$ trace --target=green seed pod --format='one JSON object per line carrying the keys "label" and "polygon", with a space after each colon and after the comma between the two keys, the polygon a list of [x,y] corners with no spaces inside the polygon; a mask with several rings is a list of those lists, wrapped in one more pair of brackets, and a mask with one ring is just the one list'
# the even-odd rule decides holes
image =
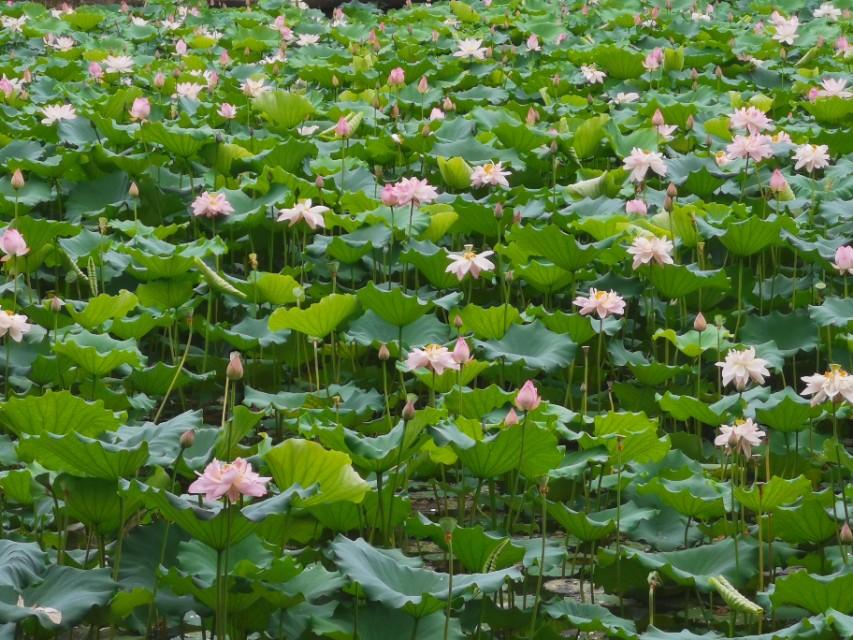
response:
{"label": "green seed pod", "polygon": [[247,295],[234,287],[201,259],[197,257],[194,260],[196,265],[200,270],[205,279],[211,287],[225,293],[241,299],[246,299]]}
{"label": "green seed pod", "polygon": [[726,603],[735,611],[746,614],[756,616],[763,616],[764,611],[762,607],[748,599],[732,586],[723,575],[715,577],[710,577],[709,582],[721,596]]}
{"label": "green seed pod", "polygon": [[89,284],[92,296],[98,296],[98,290],[97,271],[94,259],[90,256],[87,263],[87,277]]}

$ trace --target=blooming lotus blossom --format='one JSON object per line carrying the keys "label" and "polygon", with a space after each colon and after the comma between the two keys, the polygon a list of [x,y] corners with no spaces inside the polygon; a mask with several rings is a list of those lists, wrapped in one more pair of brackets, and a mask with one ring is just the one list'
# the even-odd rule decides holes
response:
{"label": "blooming lotus blossom", "polygon": [[775,28],[773,39],[782,44],[793,45],[796,38],[799,25],[799,20],[797,16],[786,19],[777,12],[775,10],[771,15],[771,21]]}
{"label": "blooming lotus blossom", "polygon": [[134,99],[129,113],[132,120],[138,120],[143,121],[147,119],[150,114],[151,108],[149,100],[144,97]]}
{"label": "blooming lotus blossom", "polygon": [[219,107],[217,113],[222,117],[229,120],[235,118],[237,114],[237,108],[229,103],[222,103]]}
{"label": "blooming lotus blossom", "polygon": [[853,405],[853,378],[843,369],[839,365],[831,364],[829,370],[822,374],[817,374],[802,377],[801,380],[807,383],[806,388],[800,393],[805,396],[811,396],[811,406],[815,406],[825,401],[838,402],[845,400]]}
{"label": "blooming lotus blossom", "polygon": [[43,107],[42,112],[45,117],[40,122],[45,125],[50,126],[57,122],[64,120],[73,120],[77,118],[76,112],[73,106],[69,104],[59,104]]}
{"label": "blooming lotus blossom", "polygon": [[581,65],[581,73],[585,80],[589,84],[602,84],[606,78],[606,74],[600,70],[593,64],[589,65]]}
{"label": "blooming lotus blossom", "polygon": [[768,361],[756,356],[755,347],[751,347],[742,350],[732,349],[726,354],[724,361],[715,364],[722,369],[722,385],[727,385],[732,382],[738,391],[743,391],[751,380],[759,385],[764,385],[765,376],[771,375],[767,368]]}
{"label": "blooming lotus blossom", "polygon": [[316,44],[320,41],[320,35],[314,34],[300,34],[297,36],[296,45],[299,46],[308,46]]}
{"label": "blooming lotus blossom", "polygon": [[799,170],[803,168],[810,172],[824,168],[829,165],[829,161],[830,157],[827,145],[804,144],[797,146],[794,156],[795,162],[795,170]]}
{"label": "blooming lotus blossom", "polygon": [[122,55],[120,56],[115,56],[109,55],[104,61],[106,73],[115,73],[124,74],[132,72],[134,65],[133,59],[131,57]]}
{"label": "blooming lotus blossom", "polygon": [[439,107],[434,107],[431,111],[429,115],[429,119],[432,123],[432,121],[437,121],[442,120],[446,117],[444,113]]}
{"label": "blooming lotus blossom", "polygon": [[272,478],[264,477],[253,471],[251,463],[241,458],[237,458],[231,463],[223,462],[215,459],[206,466],[204,472],[188,487],[188,492],[192,494],[204,494],[206,500],[214,501],[224,496],[232,503],[237,502],[241,496],[263,497],[267,492],[266,485]]}
{"label": "blooming lotus blossom", "polygon": [[463,59],[484,60],[486,53],[486,49],[482,47],[482,40],[478,39],[462,39],[457,42],[457,49],[453,54],[454,57],[458,57]]}
{"label": "blooming lotus blossom", "polygon": [[818,8],[814,10],[813,14],[814,18],[826,18],[830,21],[836,21],[841,17],[842,11],[830,2],[823,2]]}
{"label": "blooming lotus blossom", "polygon": [[26,315],[14,313],[12,310],[4,310],[0,312],[0,338],[8,335],[14,342],[21,342],[24,336],[31,331],[33,325],[27,322],[28,319]]}
{"label": "blooming lotus blossom", "polygon": [[506,178],[511,172],[503,169],[501,162],[493,163],[490,162],[484,165],[475,167],[470,176],[471,185],[476,188],[484,186],[499,186],[504,188],[508,188],[509,184]]}
{"label": "blooming lotus blossom", "polygon": [[446,273],[453,273],[461,282],[469,272],[474,279],[478,279],[481,272],[489,272],[495,269],[495,265],[487,258],[495,253],[492,251],[485,251],[479,254],[473,251],[473,245],[465,244],[465,251],[458,253],[448,253],[448,258],[452,261],[445,270]]}
{"label": "blooming lotus blossom", "polygon": [[626,303],[620,295],[613,291],[600,291],[594,288],[591,288],[588,296],[578,296],[572,303],[579,307],[580,315],[589,315],[594,313],[602,320],[611,315],[623,315]]}
{"label": "blooming lotus blossom", "polygon": [[647,152],[634,146],[629,156],[624,161],[624,169],[631,172],[630,177],[631,180],[638,183],[644,181],[648,170],[650,170],[662,177],[667,174],[667,167],[661,154],[657,152]]}
{"label": "blooming lotus blossom", "polygon": [[9,99],[21,92],[23,83],[20,79],[14,78],[10,79],[4,73],[0,79],[0,92],[2,92],[7,99]]}
{"label": "blooming lotus blossom", "polygon": [[289,226],[293,226],[301,220],[304,220],[311,230],[318,228],[325,228],[324,213],[329,211],[329,208],[321,205],[312,206],[312,199],[298,201],[293,207],[279,210],[279,215],[277,220],[281,222],[285,221],[289,222]]}
{"label": "blooming lotus blossom", "polygon": [[176,54],[181,57],[186,55],[188,48],[187,43],[183,39],[179,39],[175,46]]}
{"label": "blooming lotus blossom", "polygon": [[816,95],[819,97],[837,97],[845,99],[852,97],[853,93],[846,88],[848,83],[847,78],[823,78],[821,81],[821,87],[823,88],[817,90]]}
{"label": "blooming lotus blossom", "polygon": [[832,266],[843,275],[853,275],[853,246],[846,245],[838,247],[835,253],[835,260]]}
{"label": "blooming lotus blossom", "polygon": [[27,609],[36,614],[40,614],[45,616],[55,625],[60,625],[62,621],[62,612],[55,608],[51,607],[46,607],[34,605],[30,606],[25,605],[23,597],[19,595],[16,604],[17,607]]}
{"label": "blooming lotus blossom", "polygon": [[440,375],[446,370],[460,370],[460,364],[454,359],[452,354],[446,347],[436,344],[430,344],[422,348],[415,348],[407,355],[407,366],[409,370],[414,370],[420,368],[426,368],[432,370],[435,374]]}
{"label": "blooming lotus blossom", "polygon": [[131,16],[130,19],[131,23],[135,26],[145,26],[149,23],[145,18],[138,16]]}
{"label": "blooming lotus blossom", "polygon": [[754,106],[737,109],[730,115],[730,128],[738,130],[746,130],[751,134],[757,134],[765,130],[769,130],[773,128],[772,120],[767,117],[763,112]]}
{"label": "blooming lotus blossom", "polygon": [[620,92],[612,99],[613,103],[618,104],[622,104],[637,102],[640,98],[639,94],[635,92]]}
{"label": "blooming lotus blossom", "polygon": [[637,236],[627,250],[628,253],[633,256],[632,268],[636,270],[642,265],[654,262],[660,265],[673,264],[673,259],[671,255],[673,250],[673,244],[670,240],[653,236]]}
{"label": "blooming lotus blossom", "polygon": [[646,55],[642,64],[646,71],[653,72],[660,68],[664,57],[663,50],[660,48],[654,48],[650,53]]}
{"label": "blooming lotus blossom", "polygon": [[23,236],[18,230],[11,228],[7,228],[0,237],[0,250],[5,254],[0,261],[5,262],[17,257],[23,256],[29,253],[30,250]]}
{"label": "blooming lotus blossom", "polygon": [[846,37],[842,35],[837,38],[835,45],[836,50],[837,54],[846,57],[849,52],[853,50],[850,46],[849,42]]}
{"label": "blooming lotus blossom", "polygon": [[269,90],[269,86],[266,86],[263,79],[256,80],[249,78],[244,81],[240,86],[242,93],[247,96],[254,98],[259,96]]}
{"label": "blooming lotus blossom", "polygon": [[532,411],[539,407],[541,403],[541,398],[537,389],[533,381],[528,379],[522,386],[516,395],[514,403],[519,410],[527,412]]}
{"label": "blooming lotus blossom", "polygon": [[747,136],[739,135],[735,136],[732,142],[726,148],[726,153],[729,159],[750,159],[755,162],[759,162],[764,159],[772,157],[773,153],[771,145],[772,141],[770,137],[766,135],[757,134]]}
{"label": "blooming lotus blossom", "polygon": [[383,188],[381,193],[380,198],[383,204],[390,207],[394,207],[399,205],[397,198],[396,192],[395,185],[391,184],[386,184]]}
{"label": "blooming lotus blossom", "polygon": [[661,124],[653,127],[657,133],[663,141],[668,141],[672,140],[673,136],[672,134],[677,130],[677,125],[673,125]]}
{"label": "blooming lotus blossom", "polygon": [[757,424],[750,419],[736,421],[735,425],[721,425],[719,434],[714,440],[715,445],[724,448],[727,454],[740,452],[747,458],[751,457],[752,447],[761,446],[765,432],[759,429]]}
{"label": "blooming lotus blossom", "polygon": [[783,131],[779,131],[771,137],[773,144],[792,144],[792,140],[787,132]]}
{"label": "blooming lotus blossom", "polygon": [[205,89],[205,86],[197,83],[189,82],[181,82],[176,85],[176,95],[185,98],[192,100],[197,100],[201,91]]}
{"label": "blooming lotus blossom", "polygon": [[201,217],[214,218],[229,215],[235,211],[223,193],[210,193],[205,191],[194,200],[191,206],[193,215]]}
{"label": "blooming lotus blossom", "polygon": [[10,16],[0,16],[0,24],[6,29],[13,33],[20,33],[24,25],[28,20],[28,16],[24,14],[17,18]]}
{"label": "blooming lotus blossom", "polygon": [[404,178],[394,185],[395,192],[399,206],[413,205],[417,207],[423,204],[429,204],[436,200],[438,196],[437,190],[426,181],[425,179],[411,178]]}
{"label": "blooming lotus blossom", "polygon": [[47,45],[56,50],[63,52],[69,51],[74,47],[75,43],[74,39],[67,36],[62,36],[57,38],[45,36],[45,40]]}
{"label": "blooming lotus blossom", "polygon": [[460,336],[457,339],[455,346],[452,352],[452,356],[455,361],[461,365],[463,365],[471,359],[470,349],[467,342],[464,337]]}
{"label": "blooming lotus blossom", "polygon": [[633,199],[628,201],[627,200],[625,207],[626,213],[640,215],[647,215],[647,205],[643,200],[639,199]]}

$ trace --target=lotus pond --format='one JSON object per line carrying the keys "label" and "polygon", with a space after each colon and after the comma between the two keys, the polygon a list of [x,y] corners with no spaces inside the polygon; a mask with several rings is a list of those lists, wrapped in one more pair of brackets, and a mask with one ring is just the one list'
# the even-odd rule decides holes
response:
{"label": "lotus pond", "polygon": [[853,120],[850,1],[471,0],[414,4],[385,14],[371,4],[349,3],[327,15],[296,2],[268,0],[232,9],[153,0],[142,6],[53,7],[11,0],[0,8],[0,307],[0,638],[506,639],[609,638],[656,640],[853,637],[852,348]]}

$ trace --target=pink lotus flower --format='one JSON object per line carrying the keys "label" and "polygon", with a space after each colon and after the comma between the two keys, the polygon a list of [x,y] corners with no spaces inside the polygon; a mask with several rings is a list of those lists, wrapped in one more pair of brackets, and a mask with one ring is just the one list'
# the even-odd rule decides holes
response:
{"label": "pink lotus flower", "polygon": [[144,121],[149,117],[151,109],[149,100],[144,97],[138,97],[133,102],[130,111],[130,116],[132,120],[137,121],[135,120]]}
{"label": "pink lotus flower", "polygon": [[6,255],[1,259],[3,263],[15,257],[19,257],[28,254],[30,250],[23,236],[18,230],[11,228],[7,228],[0,237],[0,250]]}
{"label": "pink lotus flower", "polygon": [[283,209],[279,210],[279,215],[277,220],[281,222],[285,221],[289,222],[289,226],[293,226],[303,219],[312,231],[318,228],[325,228],[324,213],[329,211],[329,208],[321,205],[313,206],[311,198],[297,202],[292,208]]}
{"label": "pink lotus flower", "polygon": [[823,78],[821,81],[821,88],[816,93],[817,97],[837,97],[847,99],[853,96],[853,92],[852,92],[846,88],[848,83],[847,79],[843,78]]}
{"label": "pink lotus flower", "polygon": [[508,188],[509,184],[506,178],[511,172],[503,169],[501,162],[493,163],[489,162],[484,165],[475,167],[470,176],[471,185],[476,188],[484,186],[499,186],[504,188]]}
{"label": "pink lotus flower", "polygon": [[440,376],[445,370],[459,370],[461,365],[454,359],[452,354],[446,347],[435,344],[430,344],[422,349],[418,348],[414,348],[408,355],[407,360],[407,366],[409,370],[414,370],[420,368],[425,368],[430,369]]}
{"label": "pink lotus flower", "polygon": [[829,370],[822,374],[815,374],[811,376],[805,376],[800,379],[808,384],[801,394],[807,396],[812,396],[811,406],[815,406],[827,400],[834,402],[845,400],[853,405],[853,378],[843,369],[839,365],[831,364]]}
{"label": "pink lotus flower", "polygon": [[429,119],[431,122],[434,121],[442,120],[446,117],[444,113],[439,107],[433,107],[429,115]]}
{"label": "pink lotus flower", "polygon": [[346,117],[341,116],[337,122],[334,129],[335,135],[341,138],[349,138],[352,134],[352,127],[350,123]]}
{"label": "pink lotus flower", "polygon": [[478,279],[481,272],[489,272],[494,270],[495,266],[491,261],[486,258],[493,255],[494,251],[486,251],[479,254],[473,251],[473,245],[466,243],[464,252],[458,253],[448,253],[448,258],[451,260],[451,264],[447,266],[445,272],[454,274],[461,282],[469,272],[474,279]]}
{"label": "pink lotus flower", "polygon": [[588,297],[584,296],[578,296],[572,303],[579,307],[581,315],[589,315],[595,313],[602,320],[611,315],[623,315],[626,303],[623,298],[613,291],[600,291],[591,287]]}
{"label": "pink lotus flower", "polygon": [[788,183],[781,171],[778,168],[773,170],[769,183],[770,190],[775,194],[784,193],[788,187]]}
{"label": "pink lotus flower", "polygon": [[526,41],[526,45],[529,51],[534,52],[541,51],[541,47],[538,38],[536,34],[531,34]]}
{"label": "pink lotus flower", "polygon": [[187,52],[188,48],[186,43],[183,39],[179,39],[176,44],[175,48],[177,56],[185,56]]}
{"label": "pink lotus flower", "polygon": [[189,82],[181,82],[176,85],[176,96],[186,98],[192,100],[198,100],[200,92],[205,89],[205,86],[197,83]]}
{"label": "pink lotus flower", "polygon": [[639,199],[633,199],[626,202],[625,209],[627,214],[647,215],[647,205],[643,200]]}
{"label": "pink lotus flower", "polygon": [[210,193],[205,191],[194,200],[191,206],[193,215],[203,217],[212,218],[229,215],[235,211],[224,194],[218,193]]}
{"label": "pink lotus flower", "polygon": [[733,425],[720,425],[720,434],[716,437],[714,442],[716,446],[723,447],[728,455],[734,452],[741,452],[747,458],[751,457],[752,447],[762,445],[762,438],[766,435],[750,418],[742,421],[738,421]]}
{"label": "pink lotus flower", "polygon": [[247,96],[253,98],[257,97],[269,90],[269,87],[265,85],[264,80],[262,79],[254,80],[256,79],[247,78],[240,86],[242,92]]}
{"label": "pink lotus flower", "polygon": [[234,351],[229,354],[229,362],[226,368],[226,376],[228,380],[235,381],[242,379],[244,375],[244,370],[243,363],[240,352]]}
{"label": "pink lotus flower", "polygon": [[421,76],[421,78],[418,82],[418,93],[423,94],[429,91],[429,84],[426,76]]}
{"label": "pink lotus flower", "polygon": [[853,246],[847,245],[838,247],[835,253],[835,260],[832,266],[843,275],[853,275]]}
{"label": "pink lotus flower", "polygon": [[657,152],[647,152],[639,148],[635,147],[624,161],[624,169],[631,172],[630,179],[638,183],[644,181],[649,170],[661,176],[667,175],[667,167],[661,154]]}
{"label": "pink lotus flower", "polygon": [[154,77],[153,82],[154,86],[159,89],[165,85],[166,81],[166,76],[162,72],[158,72]]}
{"label": "pink lotus flower", "polygon": [[835,45],[837,53],[842,55],[846,55],[850,47],[849,43],[846,37],[842,35],[836,41]]}
{"label": "pink lotus flower", "polygon": [[799,170],[804,168],[810,173],[816,170],[824,168],[829,165],[830,158],[827,145],[802,144],[797,147],[794,156],[796,161],[794,169]]}
{"label": "pink lotus flower", "polygon": [[464,337],[460,336],[457,339],[455,346],[452,352],[452,356],[455,361],[461,365],[463,365],[471,359],[470,349]]}
{"label": "pink lotus flower", "polygon": [[423,204],[430,204],[438,198],[438,194],[435,188],[424,179],[413,178],[404,178],[394,185],[395,193],[399,206],[405,206],[411,204],[417,207]]}
{"label": "pink lotus flower", "polygon": [[643,62],[643,67],[649,72],[653,72],[660,68],[664,57],[663,50],[660,48],[655,48],[648,54],[647,54]]}
{"label": "pink lotus flower", "polygon": [[381,194],[381,200],[383,204],[390,207],[394,207],[399,205],[399,202],[397,198],[395,185],[391,184],[386,184],[383,188]]}
{"label": "pink lotus flower", "polygon": [[799,24],[799,20],[797,16],[786,19],[777,12],[775,10],[771,15],[771,20],[775,27],[775,31],[773,39],[782,44],[793,45],[796,38]]}
{"label": "pink lotus flower", "polygon": [[76,112],[73,106],[69,104],[50,105],[43,108],[42,112],[45,117],[41,121],[45,126],[50,126],[57,122],[64,120],[73,120],[77,118]]}
{"label": "pink lotus flower", "polygon": [[581,73],[583,77],[588,84],[602,84],[606,78],[606,74],[597,68],[595,64],[589,65],[581,65]]}
{"label": "pink lotus flower", "polygon": [[673,244],[670,240],[653,236],[637,236],[633,241],[627,252],[633,256],[632,268],[636,270],[642,265],[654,262],[660,265],[673,264],[673,259],[671,255],[673,248]]}
{"label": "pink lotus flower", "polygon": [[766,158],[772,157],[773,153],[771,145],[772,140],[769,136],[757,134],[748,136],[738,135],[733,140],[726,148],[726,154],[729,159],[750,159],[757,163]]}
{"label": "pink lotus flower", "polygon": [[26,315],[14,313],[10,310],[0,311],[0,337],[9,336],[14,342],[21,342],[24,336],[31,330],[33,325],[27,322],[28,319]]}
{"label": "pink lotus flower", "polygon": [[528,380],[522,386],[518,392],[514,400],[514,404],[519,410],[527,412],[535,410],[541,403],[541,399],[537,389],[532,380]]}
{"label": "pink lotus flower", "polygon": [[235,118],[237,114],[237,108],[229,103],[222,103],[219,107],[217,113],[222,117],[226,119],[230,120]]}
{"label": "pink lotus flower", "polygon": [[394,67],[389,74],[387,82],[389,86],[400,86],[405,84],[405,74],[404,70],[400,67]]}
{"label": "pink lotus flower", "polygon": [[224,496],[233,504],[242,496],[263,497],[267,492],[266,485],[272,478],[264,477],[253,471],[251,464],[242,458],[237,458],[231,463],[226,463],[215,459],[207,465],[203,473],[188,487],[188,492],[192,494],[204,494],[207,501],[214,501]]}
{"label": "pink lotus flower", "polygon": [[730,128],[738,130],[745,130],[750,134],[757,134],[765,130],[769,130],[773,128],[772,120],[767,117],[762,111],[751,105],[750,107],[737,109],[730,115]]}
{"label": "pink lotus flower", "polygon": [[513,408],[510,408],[505,417],[503,422],[505,426],[510,427],[517,425],[519,421],[519,417]]}
{"label": "pink lotus flower", "polygon": [[724,361],[715,364],[722,369],[722,384],[727,385],[733,381],[737,391],[743,391],[751,380],[759,385],[764,385],[765,376],[771,375],[767,368],[768,361],[756,356],[755,348],[751,347],[743,350],[731,349],[726,355]]}

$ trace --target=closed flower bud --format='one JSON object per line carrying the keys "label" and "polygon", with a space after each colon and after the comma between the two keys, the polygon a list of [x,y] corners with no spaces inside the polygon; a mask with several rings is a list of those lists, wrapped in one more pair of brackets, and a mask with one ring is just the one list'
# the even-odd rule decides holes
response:
{"label": "closed flower bud", "polygon": [[695,330],[699,332],[704,332],[707,328],[707,322],[703,314],[699,312],[696,317],[693,325]]}
{"label": "closed flower bud", "polygon": [[62,309],[64,305],[64,301],[56,295],[51,295],[48,301],[48,307],[52,312],[57,313]]}
{"label": "closed flower bud", "polygon": [[842,543],[849,545],[853,544],[853,529],[852,531],[849,522],[845,522],[840,531],[839,536]]}
{"label": "closed flower bud", "polygon": [[494,215],[496,219],[501,219],[503,215],[504,211],[502,203],[501,204],[500,202],[495,205],[494,210]]}
{"label": "closed flower bud", "polygon": [[471,360],[470,349],[465,339],[460,336],[457,339],[452,355],[454,361],[460,364],[463,364]]}
{"label": "closed flower bud", "polygon": [[660,109],[656,109],[653,115],[651,121],[654,127],[660,127],[666,124],[665,119]]}
{"label": "closed flower bud", "polygon": [[527,380],[518,392],[514,401],[515,406],[522,411],[531,411],[536,409],[541,403],[541,399],[537,390],[532,380]]}
{"label": "closed flower bud", "polygon": [[16,169],[13,174],[11,181],[11,185],[15,190],[19,190],[25,186],[25,180],[23,175],[20,169]]}
{"label": "closed flower bud", "polygon": [[692,130],[693,129],[695,124],[695,120],[692,114],[690,115],[689,115],[686,121],[686,126],[684,127],[688,130]]}
{"label": "closed flower bud", "polygon": [[519,417],[513,408],[510,409],[504,419],[505,426],[509,427],[517,425],[519,421]]}
{"label": "closed flower bud", "polygon": [[180,437],[180,445],[182,449],[187,449],[193,446],[195,439],[195,431],[191,429],[182,433]]}
{"label": "closed flower bud", "polygon": [[128,190],[128,195],[132,198],[138,198],[140,194],[138,186],[134,180],[130,186]]}
{"label": "closed flower bud", "polygon": [[672,182],[670,182],[667,188],[666,192],[669,197],[673,198],[673,199],[677,197],[678,193],[678,191],[676,185]]}
{"label": "closed flower bud", "polygon": [[318,189],[322,189],[326,184],[326,179],[321,176],[317,176],[314,180],[314,184]]}
{"label": "closed flower bud", "polygon": [[422,94],[425,94],[429,89],[428,81],[425,75],[422,75],[418,83],[417,87],[417,91]]}
{"label": "closed flower bud", "polygon": [[668,212],[672,211],[673,207],[673,200],[671,196],[667,195],[664,199],[663,206],[664,209]]}
{"label": "closed flower bud", "polygon": [[464,321],[461,315],[456,315],[454,319],[454,324],[455,328],[460,329],[461,329],[464,323]]}
{"label": "closed flower bud", "polygon": [[402,418],[407,421],[414,417],[415,413],[415,404],[416,396],[409,394],[407,398],[406,402],[402,411]]}
{"label": "closed flower bud", "polygon": [[381,361],[385,361],[389,360],[391,354],[386,344],[382,343],[378,351],[378,357]]}
{"label": "closed flower bud", "polygon": [[243,363],[239,352],[235,351],[231,352],[229,362],[226,368],[226,376],[229,380],[234,381],[242,379],[244,375]]}

